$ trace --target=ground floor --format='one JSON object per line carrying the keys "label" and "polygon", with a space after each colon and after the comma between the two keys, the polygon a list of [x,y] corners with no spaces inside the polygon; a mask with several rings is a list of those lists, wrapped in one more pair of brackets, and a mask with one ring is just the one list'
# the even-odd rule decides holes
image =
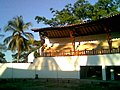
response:
{"label": "ground floor", "polygon": [[105,80],[120,80],[120,54],[105,54],[103,55],[93,55],[75,56],[68,56],[50,57],[42,57],[36,58],[33,62],[25,63],[0,63],[0,78],[54,78],[58,79],[61,78],[70,79],[68,78],[75,79],[88,79]]}
{"label": "ground floor", "polygon": [[[105,71],[102,71],[102,66],[81,66],[80,69],[81,67],[80,74],[80,79],[93,79],[102,80],[102,78],[106,78],[106,80],[120,80],[120,66],[107,66],[105,67]],[[101,76],[104,74],[105,72],[105,76]]]}

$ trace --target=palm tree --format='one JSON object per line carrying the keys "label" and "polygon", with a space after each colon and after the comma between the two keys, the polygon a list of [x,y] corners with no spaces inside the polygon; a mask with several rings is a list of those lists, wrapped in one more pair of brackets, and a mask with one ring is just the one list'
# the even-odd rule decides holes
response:
{"label": "palm tree", "polygon": [[11,35],[4,39],[4,43],[8,45],[8,50],[11,50],[12,52],[17,51],[18,55],[17,56],[17,63],[19,61],[20,55],[22,52],[23,51],[28,51],[29,53],[30,49],[30,44],[34,42],[33,35],[32,33],[26,32],[24,31],[26,30],[32,25],[31,22],[25,23],[24,24],[23,17],[22,16],[19,16],[15,17],[11,20],[8,22],[8,24],[4,29],[5,32],[9,32],[8,31],[12,32],[12,35]]}
{"label": "palm tree", "polygon": [[[6,51],[6,46],[0,42],[0,52],[5,51]],[[4,36],[1,32],[1,27],[0,29],[0,39],[4,37]]]}
{"label": "palm tree", "polygon": [[[6,46],[0,42],[0,63],[4,63],[7,62],[4,57],[6,55],[1,51],[6,51]],[[1,33],[0,33],[0,40],[3,36],[4,37],[5,36]],[[1,28],[0,27],[0,31],[1,32]]]}

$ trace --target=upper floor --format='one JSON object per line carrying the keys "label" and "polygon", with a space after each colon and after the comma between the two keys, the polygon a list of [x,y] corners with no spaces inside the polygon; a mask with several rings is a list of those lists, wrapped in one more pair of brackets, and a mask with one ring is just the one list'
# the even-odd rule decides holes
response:
{"label": "upper floor", "polygon": [[[74,24],[65,26],[55,27],[49,27],[45,28],[31,29],[35,32],[39,32],[40,37],[42,44],[41,50],[40,51],[42,56],[63,56],[70,55],[68,56],[83,55],[89,55],[104,54],[119,53],[120,39],[120,19],[120,14],[105,18],[104,18],[94,21],[87,22],[78,24]],[[117,21],[119,22],[116,22]]]}
{"label": "upper floor", "polygon": [[120,53],[120,34],[112,34],[112,37],[117,37],[112,39],[111,40],[112,44],[112,48],[110,50],[110,46],[107,39],[106,38],[106,34],[100,34],[98,35],[93,35],[87,36],[77,37],[75,38],[75,42],[72,43],[71,40],[71,38],[54,38],[50,39],[46,38],[45,41],[44,45],[43,46],[43,51],[41,55],[44,56],[72,56],[87,55],[92,55],[107,54],[116,53]]}

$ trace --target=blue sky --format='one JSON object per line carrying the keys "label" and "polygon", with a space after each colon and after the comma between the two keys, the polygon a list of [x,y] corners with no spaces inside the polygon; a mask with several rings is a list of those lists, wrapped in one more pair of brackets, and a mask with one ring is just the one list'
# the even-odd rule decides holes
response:
{"label": "blue sky", "polygon": [[[29,28],[29,32],[33,33],[35,37],[36,40],[39,40],[39,36],[38,33],[35,33],[30,30],[33,28],[38,28],[47,27],[47,26],[41,23],[39,24],[37,24],[34,18],[36,17],[34,16],[44,16],[51,19],[52,15],[49,9],[52,8],[56,9],[57,10],[63,9],[65,5],[70,3],[73,4],[78,0],[0,0],[0,28],[3,29],[5,25],[6,25],[8,21],[12,19],[13,17],[22,15],[25,22],[32,22],[33,26]],[[10,50],[9,52],[8,50],[5,54],[6,54],[6,57],[7,61],[12,61],[11,54]],[[98,0],[87,0],[91,3],[93,3]],[[9,35],[9,33],[0,32],[0,33],[4,33],[5,35],[5,37]]]}

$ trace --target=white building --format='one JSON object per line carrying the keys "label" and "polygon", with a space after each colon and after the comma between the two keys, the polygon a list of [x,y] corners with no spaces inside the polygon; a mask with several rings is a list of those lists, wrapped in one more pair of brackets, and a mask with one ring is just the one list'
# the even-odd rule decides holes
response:
{"label": "white building", "polygon": [[[120,26],[120,14],[107,18],[100,19],[95,21],[88,22],[80,24],[75,24],[66,26],[56,27],[49,27],[45,28],[31,29],[35,32],[39,32],[40,36],[42,39],[42,41],[44,37],[45,42],[42,47],[41,56],[38,60],[38,61],[42,61],[42,59],[45,63],[46,68],[47,66],[48,71],[53,71],[58,72],[58,78],[74,78],[87,79],[91,78],[93,79],[112,80],[120,80],[120,38],[120,30],[119,32]],[[47,77],[51,77],[51,74],[50,76]]]}
{"label": "white building", "polygon": [[35,32],[39,32],[41,40],[43,41],[42,46],[39,51],[40,51],[40,57],[34,59],[33,63],[12,63],[0,64],[0,77],[3,78],[35,78],[35,75],[38,75],[39,78],[64,78],[85,79],[90,79],[111,80],[120,80],[120,38],[120,14],[107,18],[104,18],[99,20],[78,24],[71,25],[59,27],[51,27],[35,29],[31,29]]}

